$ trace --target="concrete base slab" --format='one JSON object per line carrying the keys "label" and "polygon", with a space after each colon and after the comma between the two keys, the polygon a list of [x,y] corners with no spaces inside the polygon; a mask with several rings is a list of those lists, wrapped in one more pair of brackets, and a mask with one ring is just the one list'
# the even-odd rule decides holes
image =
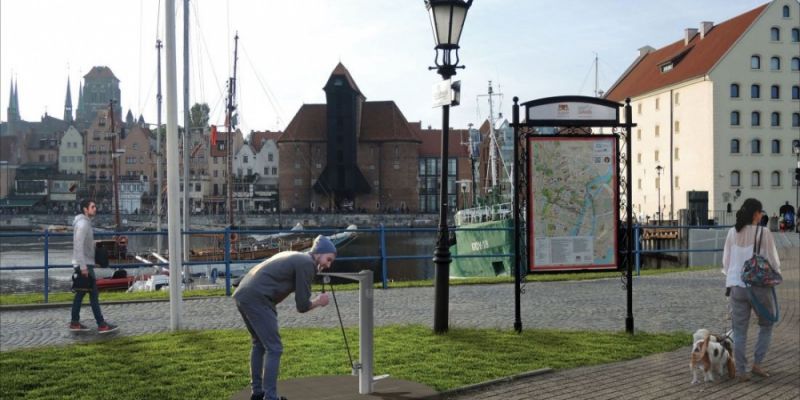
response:
{"label": "concrete base slab", "polygon": [[[419,399],[432,399],[437,398],[438,392],[427,386],[419,383],[397,379],[389,377],[375,382],[373,386],[373,393],[361,396],[358,392],[358,376],[320,376],[315,377],[284,380],[278,382],[278,394],[290,400],[346,400],[354,399],[358,400]],[[230,400],[250,400],[251,391],[248,387],[232,396]]]}

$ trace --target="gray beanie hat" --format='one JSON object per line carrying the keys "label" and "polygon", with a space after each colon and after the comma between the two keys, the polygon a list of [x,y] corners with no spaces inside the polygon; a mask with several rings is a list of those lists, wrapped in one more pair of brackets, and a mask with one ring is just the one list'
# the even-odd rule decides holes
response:
{"label": "gray beanie hat", "polygon": [[328,237],[323,235],[318,235],[315,239],[311,248],[310,253],[315,254],[322,254],[331,253],[336,254],[337,252],[336,247]]}

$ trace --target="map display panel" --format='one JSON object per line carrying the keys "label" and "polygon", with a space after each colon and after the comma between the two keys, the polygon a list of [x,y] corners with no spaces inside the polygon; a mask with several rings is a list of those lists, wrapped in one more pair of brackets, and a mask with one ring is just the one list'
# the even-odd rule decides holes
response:
{"label": "map display panel", "polygon": [[530,271],[541,270],[613,269],[617,267],[618,249],[617,225],[618,221],[617,143],[616,136],[594,135],[590,136],[535,136],[529,138],[529,205],[528,209],[529,267]]}

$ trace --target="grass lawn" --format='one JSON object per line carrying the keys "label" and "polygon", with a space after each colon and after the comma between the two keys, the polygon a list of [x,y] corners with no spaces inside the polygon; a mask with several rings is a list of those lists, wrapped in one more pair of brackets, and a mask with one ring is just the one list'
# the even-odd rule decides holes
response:
{"label": "grass lawn", "polygon": [[[193,331],[115,338],[100,342],[4,352],[0,358],[0,392],[5,399],[227,399],[232,394],[248,386],[249,335],[242,330]],[[486,329],[451,329],[447,335],[435,335],[427,326],[379,326],[375,331],[375,375],[389,373],[396,378],[424,383],[438,390],[445,390],[546,367],[564,369],[625,360],[677,349],[690,343],[689,333],[651,334],[639,332],[632,336],[622,333],[528,330],[519,335],[514,332]],[[284,346],[280,379],[325,375],[348,375],[350,371],[339,328],[293,328],[281,330]],[[357,354],[357,329],[348,329],[348,339]]]}
{"label": "grass lawn", "polygon": [[[526,282],[568,281],[616,278],[620,276],[620,272],[613,271],[608,272],[555,273],[527,275]],[[102,302],[159,299],[169,299],[169,291],[128,293],[123,291],[113,291],[111,292],[102,292],[100,297]],[[44,295],[40,293],[26,293],[22,294],[6,294],[0,295],[0,305],[40,304],[44,302]],[[488,278],[451,279],[450,285],[458,285],[493,284],[514,283],[514,277],[492,277]],[[647,269],[641,270],[641,276],[647,276],[681,272],[706,270],[714,267],[708,266],[707,267]],[[421,287],[433,287],[433,280],[420,280],[416,281],[389,282],[389,288]],[[224,296],[225,289],[212,289],[210,290],[189,290],[184,292],[184,297]],[[71,303],[74,295],[70,292],[50,292],[47,299],[51,303]],[[335,285],[336,290],[357,290],[357,284]],[[314,291],[320,291],[321,287],[315,284]],[[381,288],[382,284],[376,283],[374,288]]]}

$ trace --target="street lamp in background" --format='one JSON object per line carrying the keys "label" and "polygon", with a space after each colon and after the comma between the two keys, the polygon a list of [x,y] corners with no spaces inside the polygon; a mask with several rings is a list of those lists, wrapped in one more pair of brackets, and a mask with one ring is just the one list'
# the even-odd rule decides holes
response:
{"label": "street lamp in background", "polygon": [[661,225],[662,214],[661,205],[661,182],[660,180],[661,174],[664,168],[660,165],[656,165],[657,174],[657,178],[658,200],[658,225]]}
{"label": "street lamp in background", "polygon": [[[445,333],[448,329],[449,286],[449,268],[451,261],[451,254],[449,250],[449,235],[447,221],[448,197],[448,160],[449,112],[450,104],[442,105],[442,125],[439,221],[437,244],[433,260],[436,265],[435,286],[434,333]],[[456,73],[456,69],[465,67],[458,66],[459,58],[458,54],[460,38],[467,12],[473,0],[425,0],[425,5],[428,11],[435,41],[435,66],[428,69],[436,69],[438,74],[447,82]]]}

